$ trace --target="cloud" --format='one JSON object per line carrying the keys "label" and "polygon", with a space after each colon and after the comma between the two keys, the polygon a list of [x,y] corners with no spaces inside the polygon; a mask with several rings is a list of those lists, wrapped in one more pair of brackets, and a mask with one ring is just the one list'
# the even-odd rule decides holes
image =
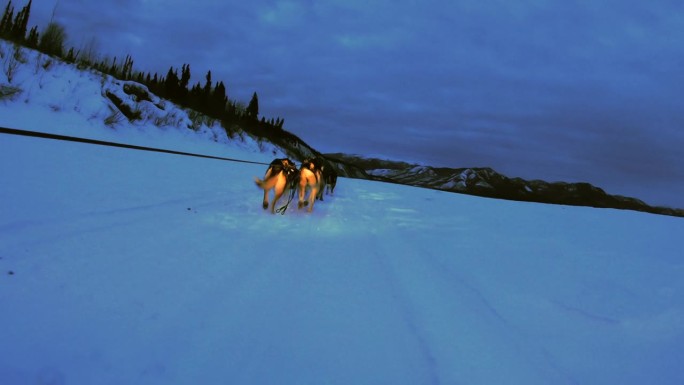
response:
{"label": "cloud", "polygon": [[334,36],[337,43],[346,48],[354,50],[359,49],[388,48],[394,47],[399,43],[399,39],[395,35],[378,33],[370,34],[350,34],[345,34]]}
{"label": "cloud", "polygon": [[269,26],[282,27],[291,27],[296,25],[304,20],[306,11],[306,7],[301,2],[284,0],[275,2],[275,4],[261,8],[259,14],[259,18],[261,22]]}

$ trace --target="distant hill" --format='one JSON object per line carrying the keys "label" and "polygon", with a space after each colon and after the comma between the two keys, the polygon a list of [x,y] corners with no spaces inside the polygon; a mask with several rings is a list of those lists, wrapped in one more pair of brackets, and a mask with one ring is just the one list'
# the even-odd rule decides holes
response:
{"label": "distant hill", "polygon": [[404,162],[367,158],[361,156],[337,153],[324,155],[328,158],[355,165],[362,169],[368,174],[370,179],[458,193],[503,199],[566,205],[633,210],[665,215],[684,217],[684,210],[651,206],[636,198],[608,194],[602,189],[587,183],[548,182],[540,180],[527,180],[507,177],[490,168],[439,168],[412,164]]}

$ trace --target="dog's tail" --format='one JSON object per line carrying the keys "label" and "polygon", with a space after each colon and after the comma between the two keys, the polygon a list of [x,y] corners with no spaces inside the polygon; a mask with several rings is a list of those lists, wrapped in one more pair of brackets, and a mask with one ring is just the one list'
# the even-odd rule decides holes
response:
{"label": "dog's tail", "polygon": [[257,177],[254,178],[255,180],[256,185],[260,188],[266,190],[268,190],[274,187],[277,181],[277,180],[276,176],[279,174],[277,174],[269,176],[269,177],[263,180],[262,180]]}
{"label": "dog's tail", "polygon": [[260,188],[264,188],[265,181],[258,178],[259,177],[254,177],[256,185]]}

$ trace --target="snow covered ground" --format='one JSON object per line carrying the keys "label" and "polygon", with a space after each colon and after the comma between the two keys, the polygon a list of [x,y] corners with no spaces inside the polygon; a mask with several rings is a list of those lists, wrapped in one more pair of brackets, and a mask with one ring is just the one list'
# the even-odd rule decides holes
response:
{"label": "snow covered ground", "polygon": [[632,212],[502,201],[361,180],[340,179],[336,195],[317,205],[312,215],[290,209],[283,215],[272,215],[260,209],[261,196],[251,179],[264,173],[263,166],[4,135],[0,138],[0,307],[0,375],[3,384],[631,384],[680,384],[684,382],[684,265],[681,240],[684,222],[679,218]]}
{"label": "snow covered ground", "polygon": [[[361,180],[340,179],[335,196],[318,203],[311,215],[291,208],[285,215],[271,215],[261,209],[261,194],[252,181],[266,170],[262,166],[0,134],[0,383],[4,385],[47,384],[520,384],[645,384],[678,385],[684,382],[684,278],[683,219],[635,212],[502,201]],[[253,142],[229,146],[207,129],[193,131],[123,123],[114,128],[102,124],[108,112],[97,87],[78,102],[76,96],[89,87],[65,69],[35,78],[27,73],[19,99],[0,103],[0,125],[267,162],[274,158],[271,152],[260,153]],[[66,87],[66,97],[54,98]]]}

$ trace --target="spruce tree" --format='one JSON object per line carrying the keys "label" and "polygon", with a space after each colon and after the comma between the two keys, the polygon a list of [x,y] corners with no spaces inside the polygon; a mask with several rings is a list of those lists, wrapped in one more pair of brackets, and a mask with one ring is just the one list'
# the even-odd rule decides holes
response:
{"label": "spruce tree", "polygon": [[181,72],[181,77],[179,81],[179,95],[181,104],[188,104],[188,96],[189,92],[188,87],[189,81],[191,77],[190,68],[190,64],[183,64]]}
{"label": "spruce tree", "polygon": [[25,40],[26,36],[28,22],[30,13],[30,9],[32,2],[29,0],[29,3],[24,7],[21,10],[16,16],[14,23],[11,30],[11,38],[17,41],[22,42]]}
{"label": "spruce tree", "polygon": [[254,119],[256,119],[258,115],[259,111],[258,101],[258,97],[256,92],[255,91],[251,99],[246,110],[246,114],[250,117]]}
{"label": "spruce tree", "polygon": [[34,48],[34,49],[38,47],[39,37],[38,28],[39,27],[35,26],[29,31],[29,34],[27,38],[26,43],[29,48]]}
{"label": "spruce tree", "polygon": [[14,11],[11,0],[10,0],[7,5],[3,14],[3,16],[0,20],[0,36],[5,37],[9,37],[13,28],[13,24],[12,22]]}
{"label": "spruce tree", "polygon": [[205,100],[208,100],[212,87],[212,75],[210,70],[209,70],[206,75],[206,82],[204,88]]}
{"label": "spruce tree", "polygon": [[179,81],[177,73],[172,67],[170,67],[165,82],[165,93],[167,98],[173,101],[177,100],[178,93]]}
{"label": "spruce tree", "polygon": [[181,87],[187,89],[188,87],[189,81],[191,77],[190,66],[189,64],[184,64],[182,67],[182,71],[181,75],[180,84]]}
{"label": "spruce tree", "polygon": [[220,118],[224,113],[227,100],[225,86],[221,80],[216,86],[213,92],[211,99],[211,112],[213,116]]}

